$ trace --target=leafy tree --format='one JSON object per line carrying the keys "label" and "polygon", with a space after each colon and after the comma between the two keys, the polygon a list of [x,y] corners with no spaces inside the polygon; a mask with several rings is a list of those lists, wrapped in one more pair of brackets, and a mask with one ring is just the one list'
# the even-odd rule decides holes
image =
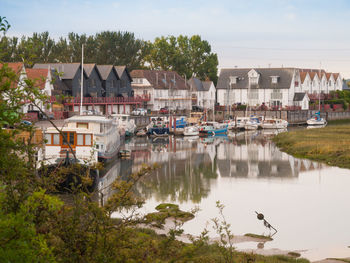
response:
{"label": "leafy tree", "polygon": [[177,71],[181,75],[189,78],[194,75],[203,80],[211,79],[215,84],[217,81],[217,71],[218,61],[217,54],[211,52],[211,46],[206,40],[202,40],[199,35],[195,35],[189,38],[189,37],[180,35],[177,38],[173,36],[164,37],[164,36],[155,39],[154,43],[149,42],[147,43],[149,51],[145,59],[149,64],[152,69],[171,70]]}

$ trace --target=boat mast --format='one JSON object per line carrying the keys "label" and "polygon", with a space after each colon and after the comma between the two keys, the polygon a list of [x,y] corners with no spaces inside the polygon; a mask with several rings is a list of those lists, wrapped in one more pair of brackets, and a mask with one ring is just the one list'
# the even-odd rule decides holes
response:
{"label": "boat mast", "polygon": [[320,105],[321,91],[322,80],[321,67],[321,62],[320,62],[319,77],[320,75],[319,90],[319,113],[320,111]]}
{"label": "boat mast", "polygon": [[84,44],[82,44],[82,55],[81,70],[81,87],[80,102],[80,115],[82,115],[83,109],[82,111],[83,97],[83,73],[84,69],[83,65],[84,53]]}

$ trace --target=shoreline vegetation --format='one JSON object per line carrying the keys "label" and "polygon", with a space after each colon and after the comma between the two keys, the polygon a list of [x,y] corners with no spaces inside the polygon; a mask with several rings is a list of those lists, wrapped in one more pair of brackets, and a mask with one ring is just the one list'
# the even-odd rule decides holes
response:
{"label": "shoreline vegetation", "polygon": [[304,158],[324,163],[330,166],[336,166],[342,168],[350,168],[350,124],[345,125],[340,122],[339,125],[328,126],[324,128],[320,128],[305,130],[290,131],[276,135],[273,140],[280,149],[285,152],[298,158]]}

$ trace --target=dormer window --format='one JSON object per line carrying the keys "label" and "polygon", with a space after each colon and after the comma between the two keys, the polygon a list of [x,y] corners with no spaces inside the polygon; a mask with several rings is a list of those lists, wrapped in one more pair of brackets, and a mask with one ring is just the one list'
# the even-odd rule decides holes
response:
{"label": "dormer window", "polygon": [[250,77],[249,80],[250,84],[257,85],[258,83],[258,77]]}
{"label": "dormer window", "polygon": [[230,85],[235,84],[237,83],[238,79],[238,77],[236,76],[230,76]]}
{"label": "dormer window", "polygon": [[278,82],[279,76],[271,76],[271,80],[272,84],[277,84]]}

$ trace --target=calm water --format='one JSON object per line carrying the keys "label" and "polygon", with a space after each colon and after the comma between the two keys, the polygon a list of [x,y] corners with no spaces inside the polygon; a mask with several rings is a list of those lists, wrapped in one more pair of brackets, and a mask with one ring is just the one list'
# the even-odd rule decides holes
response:
{"label": "calm water", "polygon": [[[232,226],[233,233],[239,235],[247,233],[266,234],[270,233],[256,217],[255,211],[263,213],[265,217],[278,231],[272,242],[265,243],[265,248],[276,248],[292,250],[307,250],[302,255],[312,260],[330,257],[350,257],[350,210],[349,206],[350,194],[350,170],[326,166],[315,162],[297,159],[278,150],[271,141],[274,132],[256,131],[239,133],[229,137],[205,138],[157,138],[153,139],[143,138],[132,138],[124,147],[133,151],[131,160],[119,160],[110,165],[100,183],[105,199],[110,195],[108,185],[119,175],[125,176],[138,170],[143,163],[159,163],[160,168],[137,185],[137,192],[147,200],[142,212],[155,212],[154,206],[162,202],[170,202],[179,204],[181,209],[188,210],[197,206],[201,209],[195,218],[184,225],[185,232],[197,235],[207,226],[211,230],[210,219],[218,216],[216,201],[220,200],[225,206],[224,214]],[[236,246],[242,248],[256,248],[257,243],[242,243]]]}

